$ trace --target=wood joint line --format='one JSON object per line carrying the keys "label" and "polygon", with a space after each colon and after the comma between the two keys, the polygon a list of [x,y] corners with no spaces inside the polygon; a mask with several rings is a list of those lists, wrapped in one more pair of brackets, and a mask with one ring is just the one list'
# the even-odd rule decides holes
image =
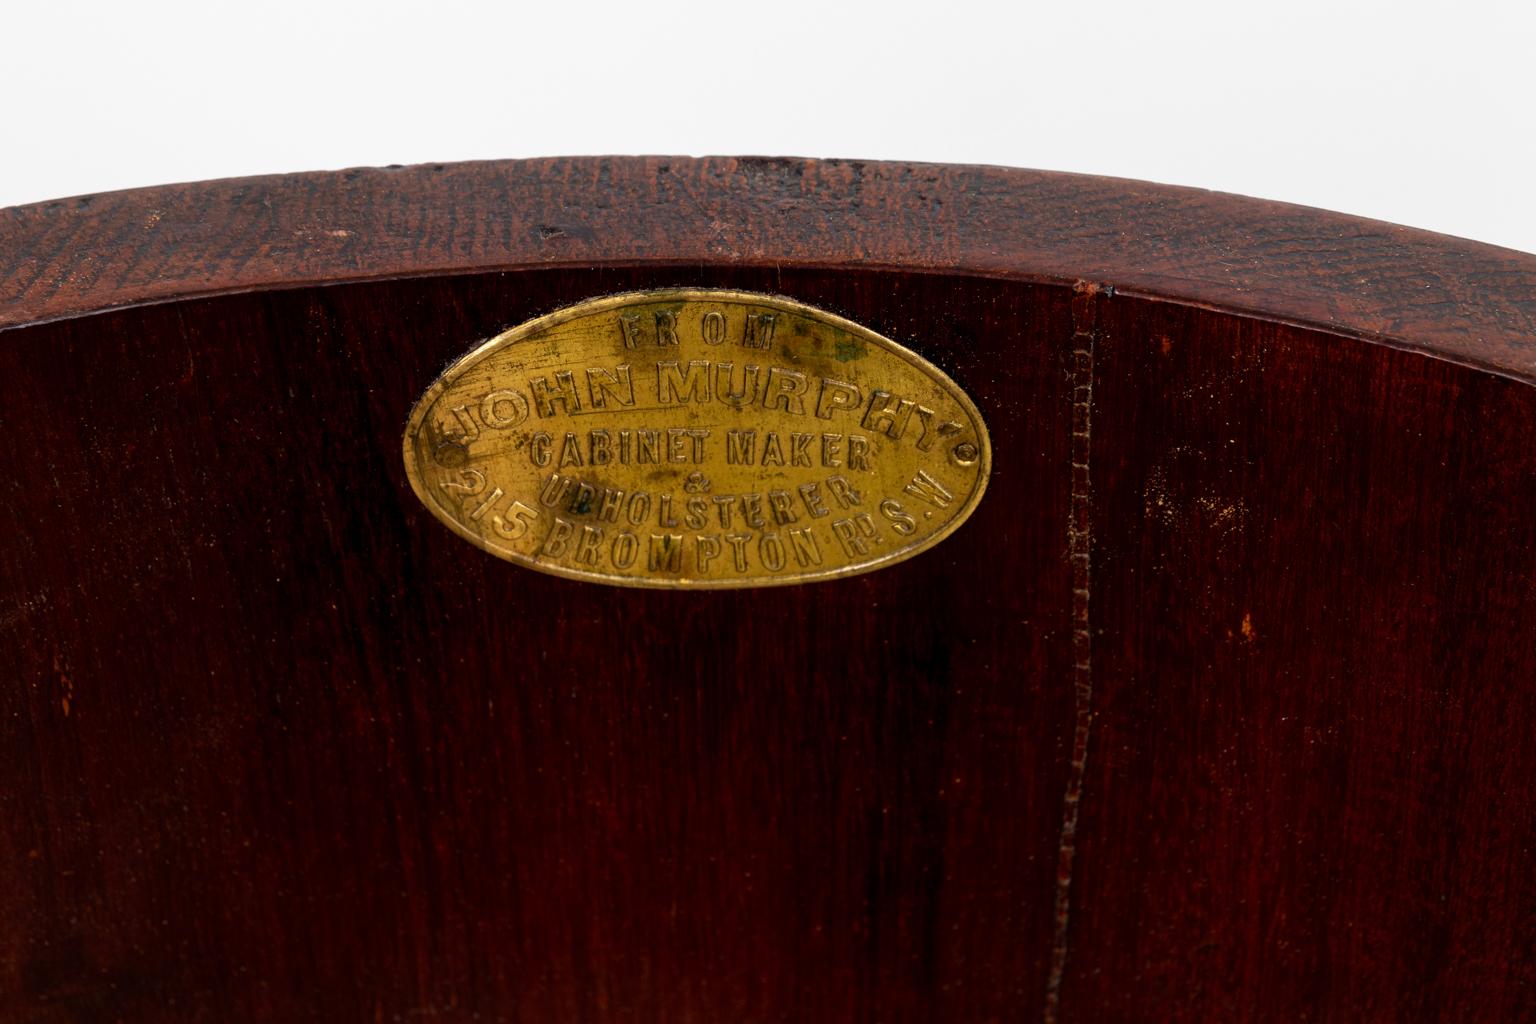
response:
{"label": "wood joint line", "polygon": [[1071,414],[1068,550],[1072,576],[1071,638],[1074,726],[1070,764],[1064,796],[1054,896],[1054,933],[1043,1017],[1046,1024],[1056,1024],[1068,950],[1071,885],[1075,855],[1080,801],[1084,782],[1093,707],[1091,589],[1092,579],[1092,500],[1091,455],[1095,349],[1098,337],[1097,314],[1102,300],[1113,295],[1110,287],[1078,280],[1071,302],[1072,333],[1070,358]]}

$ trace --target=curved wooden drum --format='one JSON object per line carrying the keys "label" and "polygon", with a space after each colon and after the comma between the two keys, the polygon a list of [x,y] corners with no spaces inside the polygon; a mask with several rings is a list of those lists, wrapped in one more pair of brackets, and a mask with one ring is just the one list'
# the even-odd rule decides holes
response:
{"label": "curved wooden drum", "polygon": [[[1536,996],[1536,257],[1318,211],[1138,183],[986,168],[758,160],[581,159],[369,170],[195,184],[54,202],[0,212],[0,920],[0,1018],[22,1021],[897,1021],[1532,1020]],[[638,590],[560,578],[491,558],[439,524],[411,491],[399,453],[408,413],[447,363],[507,327],[595,295],[680,286],[771,292],[849,319],[931,361],[974,401],[992,435],[991,483],[971,518],[931,550],[861,576],[758,590]]]}

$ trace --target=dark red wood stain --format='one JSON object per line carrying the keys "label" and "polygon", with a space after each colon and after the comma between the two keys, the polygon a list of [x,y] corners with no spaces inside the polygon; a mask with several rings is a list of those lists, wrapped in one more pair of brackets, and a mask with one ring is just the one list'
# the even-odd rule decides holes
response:
{"label": "dark red wood stain", "polygon": [[[1296,208],[1130,183],[982,169],[755,161],[579,161],[355,172],[185,186],[0,211],[0,433],[9,443],[0,494],[0,1018],[22,1020],[1364,1020],[1518,1021],[1536,1016],[1536,518],[1536,421],[1528,351],[1536,330],[1536,257]],[[794,588],[712,593],[635,591],[564,581],[487,558],[436,523],[406,486],[398,443],[410,406],[447,362],[505,326],[594,294],[674,284],[775,291],[852,318],[932,359],[978,402],[994,437],[996,473],[975,517],[930,553],[867,576]],[[1081,724],[1088,726],[1074,831],[1062,835]],[[1075,494],[1089,511],[1079,541],[1069,531]],[[1086,371],[1092,402],[1073,421]]]}

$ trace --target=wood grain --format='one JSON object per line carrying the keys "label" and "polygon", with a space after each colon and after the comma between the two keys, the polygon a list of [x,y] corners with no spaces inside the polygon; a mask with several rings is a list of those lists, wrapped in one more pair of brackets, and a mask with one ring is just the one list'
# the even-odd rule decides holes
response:
{"label": "wood grain", "polygon": [[1379,222],[1231,195],[1105,178],[1003,168],[845,161],[655,157],[565,159],[425,165],[226,180],[73,198],[0,211],[0,328],[128,304],[308,283],[531,267],[647,264],[794,267],[876,266],[1071,284],[1075,280],[1111,282],[1122,295],[1138,294],[1309,325],[1410,347],[1536,381],[1536,272],[1530,255]]}
{"label": "wood grain", "polygon": [[[660,158],[456,165],[177,186],[0,211],[0,429],[12,443],[0,509],[0,1018],[22,1020],[1373,1020],[1522,1021],[1536,1015],[1536,586],[1535,257],[1299,208],[1133,183],[984,168]],[[776,591],[631,592],[548,577],[488,558],[449,533],[412,496],[399,461],[399,436],[412,403],[449,360],[506,326],[593,294],[674,285],[778,292],[857,320],[932,359],[977,401],[994,438],[995,476],[973,519],[930,553],[864,577]]]}

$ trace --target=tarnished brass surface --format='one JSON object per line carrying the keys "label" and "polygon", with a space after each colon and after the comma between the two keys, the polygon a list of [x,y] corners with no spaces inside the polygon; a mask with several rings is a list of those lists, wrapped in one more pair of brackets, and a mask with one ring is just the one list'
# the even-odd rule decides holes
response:
{"label": "tarnished brass surface", "polygon": [[977,408],[955,383],[922,357],[856,324],[783,297],[731,291],[680,289],[616,295],[589,300],[513,328],[466,354],[429,387],[410,415],[403,445],[408,477],[421,502],[459,535],[494,555],[542,571],[595,582],[649,587],[734,588],[806,582],[864,572],[919,554],[955,530],[979,503],[992,465],[989,437]]}

